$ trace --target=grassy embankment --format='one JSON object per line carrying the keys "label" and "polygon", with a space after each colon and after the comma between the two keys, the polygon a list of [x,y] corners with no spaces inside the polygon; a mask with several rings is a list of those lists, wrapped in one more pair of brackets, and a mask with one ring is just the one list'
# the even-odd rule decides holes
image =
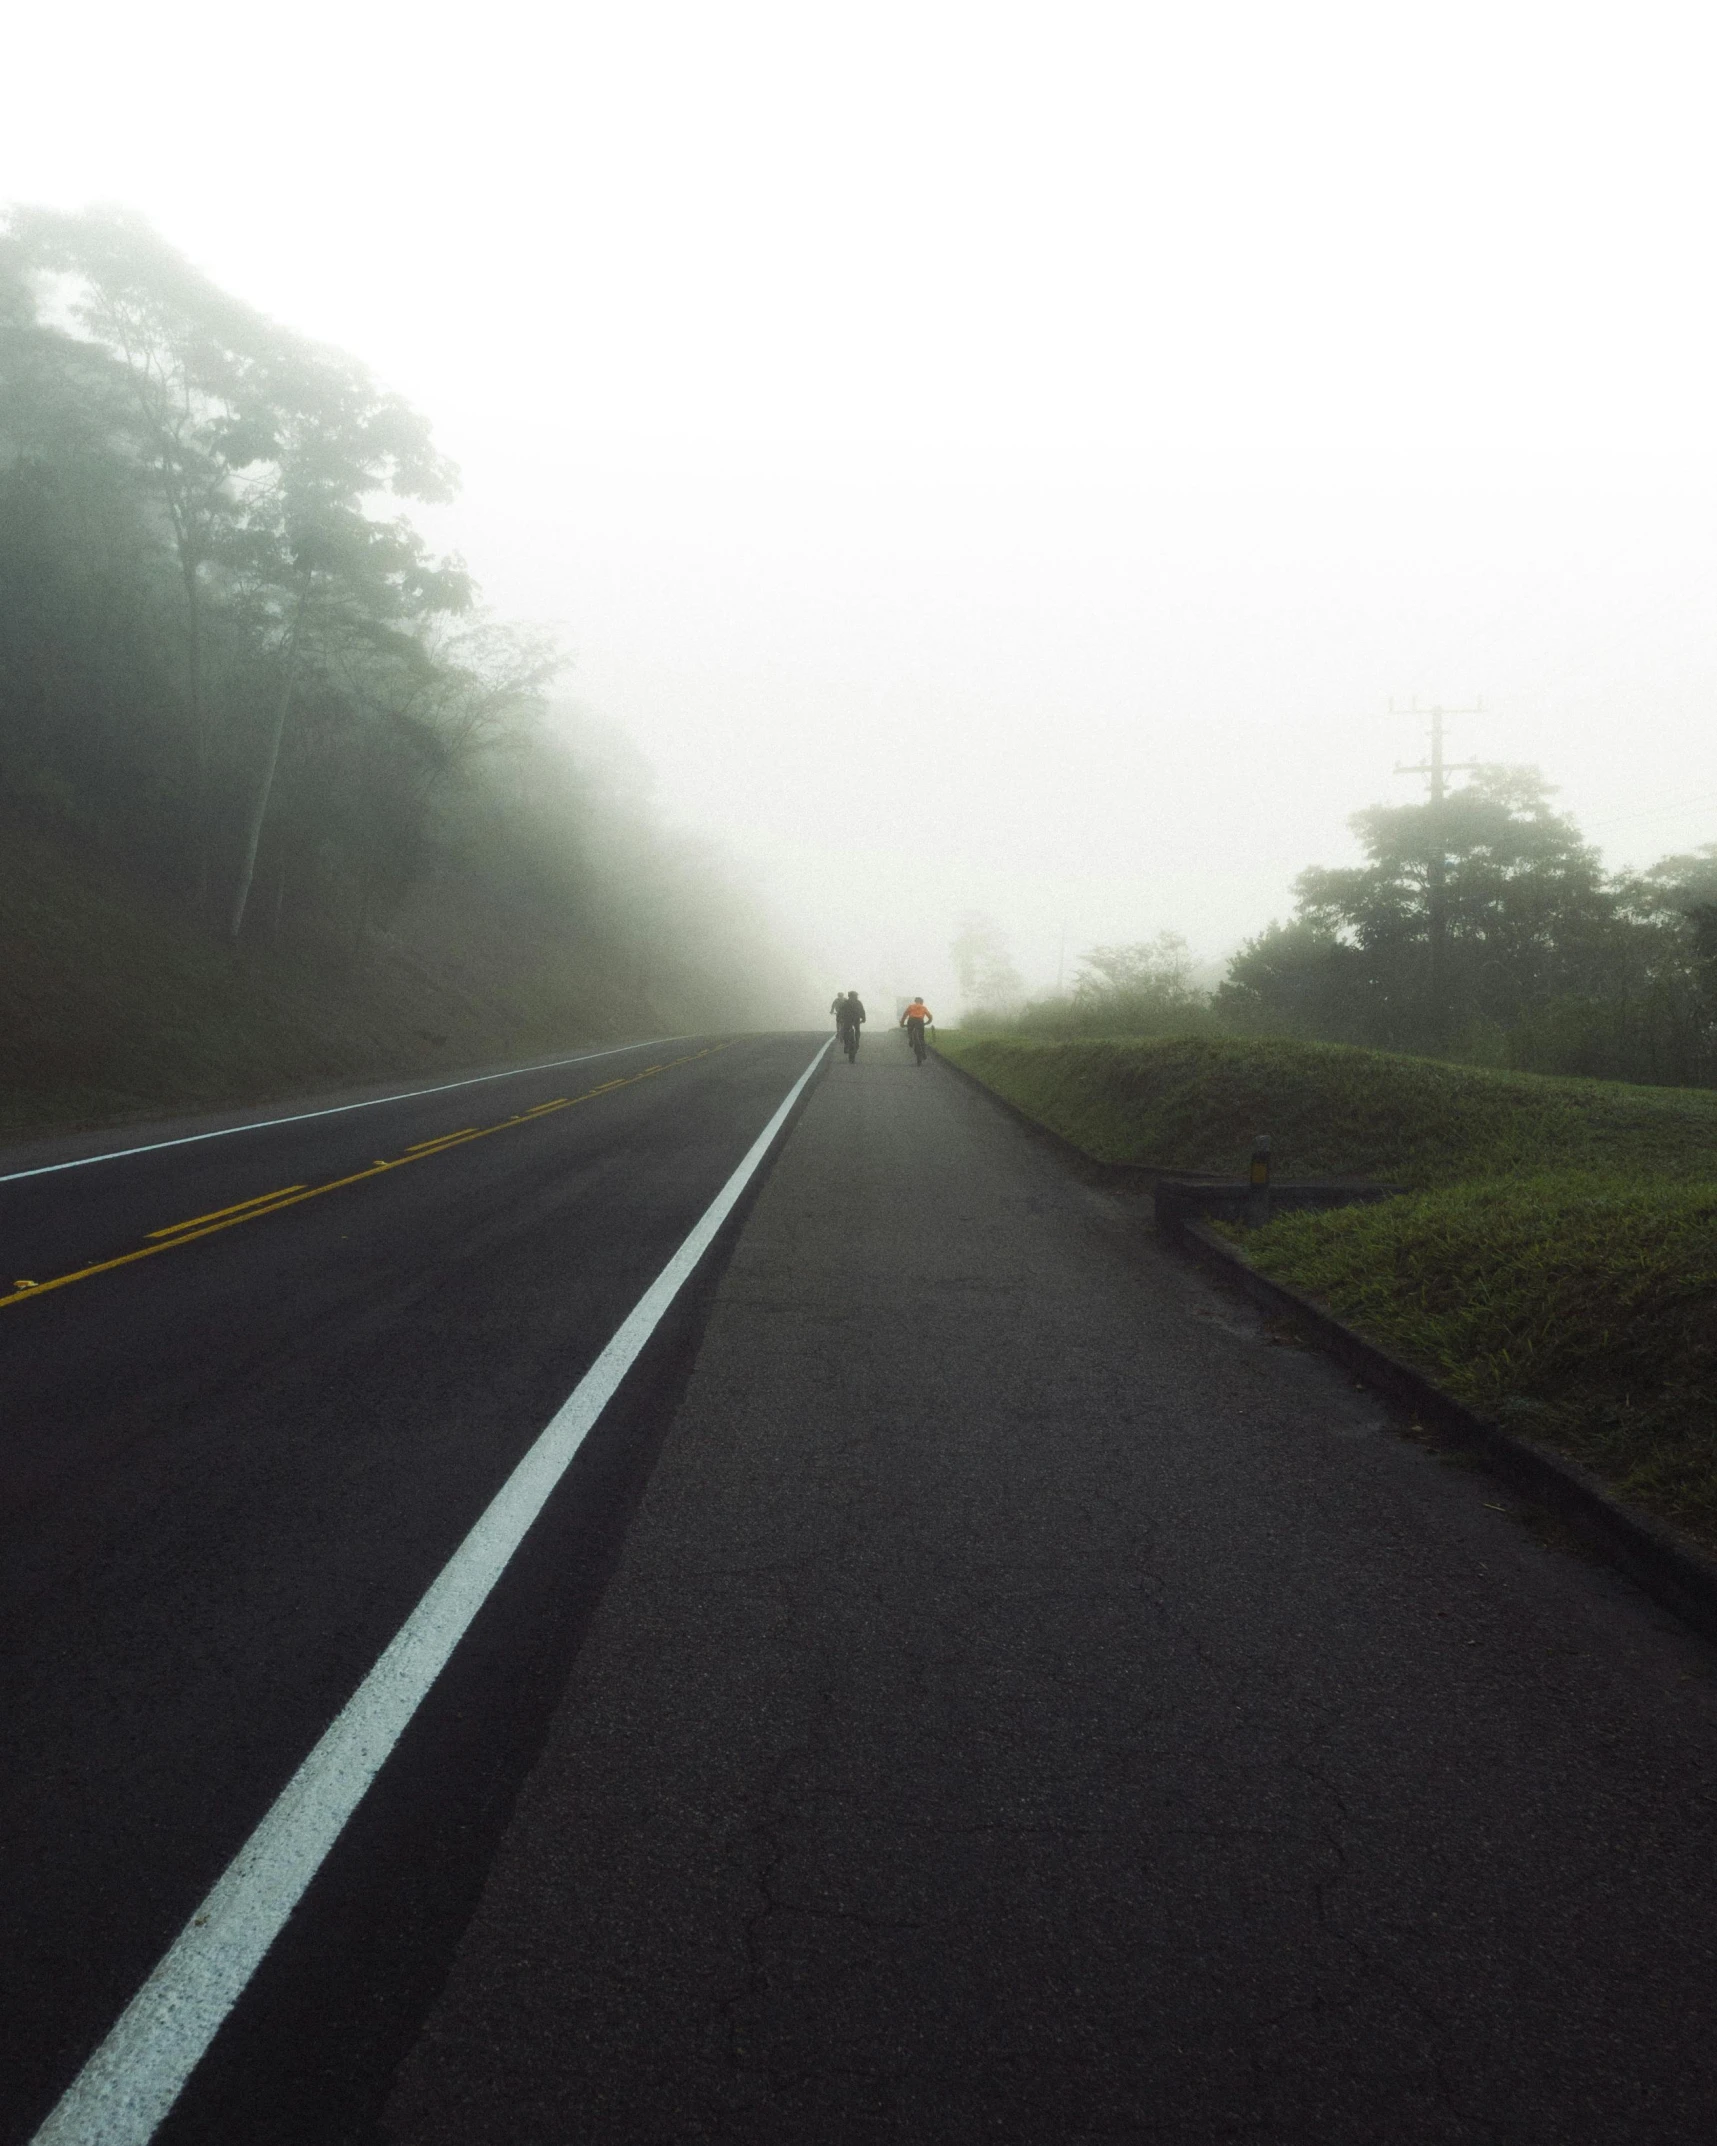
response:
{"label": "grassy embankment", "polygon": [[1487,1071],[1335,1046],[1229,1040],[1051,1044],[951,1035],[938,1040],[949,1057],[1097,1158],[1241,1173],[1255,1132],[1269,1131],[1278,1176],[1355,1175],[1406,1185],[1409,1196],[1380,1205],[1287,1217],[1246,1238],[1246,1254],[1260,1270],[1311,1292],[1342,1319],[1425,1370],[1470,1407],[1586,1465],[1628,1499],[1717,1544],[1717,1094]]}
{"label": "grassy embankment", "polygon": [[487,915],[469,890],[420,903],[400,930],[372,942],[359,962],[328,942],[233,955],[172,900],[37,831],[10,821],[0,833],[6,864],[0,895],[0,1139],[240,1103],[422,1072],[474,1066],[638,1031],[650,1012],[597,975],[583,972],[551,935],[519,930],[517,920]]}

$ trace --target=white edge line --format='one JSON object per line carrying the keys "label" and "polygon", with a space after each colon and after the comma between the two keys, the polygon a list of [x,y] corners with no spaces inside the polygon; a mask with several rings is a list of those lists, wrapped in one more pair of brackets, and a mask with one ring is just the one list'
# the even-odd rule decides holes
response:
{"label": "white edge line", "polygon": [[0,1174],[1,1184],[251,1131],[276,1127],[451,1091],[468,1086],[525,1076],[529,1074],[690,1039],[686,1037],[671,1037],[614,1047],[415,1090],[259,1121],[254,1121],[96,1155]]}
{"label": "white edge line", "polygon": [[744,1192],[833,1041],[823,1044],[704,1214],[498,1492],[336,1719],[331,1724],[31,2140],[31,2146],[147,2146],[385,1760],[615,1390]]}

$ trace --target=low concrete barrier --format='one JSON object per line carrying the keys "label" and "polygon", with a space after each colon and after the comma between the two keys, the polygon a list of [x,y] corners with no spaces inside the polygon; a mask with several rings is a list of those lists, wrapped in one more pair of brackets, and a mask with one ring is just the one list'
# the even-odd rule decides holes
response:
{"label": "low concrete barrier", "polygon": [[[1249,1180],[1220,1180],[1187,1174],[1159,1173],[1153,1187],[1157,1226],[1164,1234],[1177,1237],[1184,1224],[1197,1220],[1249,1223],[1257,1204],[1257,1187]],[[1267,1187],[1267,1213],[1273,1217],[1289,1212],[1331,1209],[1352,1204],[1373,1203],[1400,1194],[1402,1187],[1348,1180],[1271,1181]]]}

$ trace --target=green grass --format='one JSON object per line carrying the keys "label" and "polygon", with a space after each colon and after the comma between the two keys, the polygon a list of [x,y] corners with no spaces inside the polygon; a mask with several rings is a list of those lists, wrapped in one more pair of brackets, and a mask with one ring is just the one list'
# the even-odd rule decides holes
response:
{"label": "green grass", "polygon": [[1374,1206],[1284,1218],[1245,1239],[1246,1255],[1261,1271],[1311,1292],[1343,1320],[1430,1373],[1446,1390],[1490,1419],[1562,1451],[1605,1479],[1623,1496],[1717,1543],[1717,1418],[1712,1397],[1717,1358],[1717,1183],[1570,1171],[1451,1187]]}
{"label": "green grass", "polygon": [[1591,1080],[1507,1073],[1336,1045],[1212,1038],[1052,1043],[951,1033],[937,1038],[942,1053],[1097,1159],[1242,1174],[1255,1133],[1271,1134],[1276,1175],[1372,1178],[1418,1190],[1480,1177],[1571,1167],[1673,1174],[1691,1169],[1717,1176],[1717,1092],[1648,1088]]}
{"label": "green grass", "polygon": [[1277,1175],[1369,1176],[1415,1188],[1397,1201],[1284,1218],[1242,1240],[1260,1271],[1310,1292],[1345,1322],[1420,1367],[1476,1411],[1583,1464],[1629,1501],[1717,1544],[1717,1094],[1485,1071],[1334,1046],[1227,1040],[1051,1044],[953,1036],[940,1039],[947,1055],[1098,1158],[1238,1172],[1256,1131],[1271,1132]]}

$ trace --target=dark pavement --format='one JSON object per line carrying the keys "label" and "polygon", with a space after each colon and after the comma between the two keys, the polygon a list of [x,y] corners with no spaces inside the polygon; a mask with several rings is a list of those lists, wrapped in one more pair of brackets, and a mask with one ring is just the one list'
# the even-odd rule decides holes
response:
{"label": "dark pavement", "polygon": [[383,2127],[392,2146],[885,2141],[1678,2142],[1717,2136],[1717,1695],[1711,1654],[1605,1569],[1540,1544],[1494,1485],[1411,1444],[1326,1360],[1272,1343],[1255,1320],[1153,1247],[1140,1205],[1087,1188],[982,1097],[874,1035],[856,1068],[831,1064],[782,1150],[719,1282],[691,1378],[440,2000],[399,2076]]}
{"label": "dark pavement", "polygon": [[[0,1393],[0,1841],[0,2139],[27,2139],[500,1485],[714,1197],[822,1039],[682,1039],[439,1094],[0,1184]],[[582,1450],[162,2132],[163,2140],[320,2142],[371,2137],[386,2082],[443,1978],[519,1784],[533,1760],[686,1374],[706,1288],[694,1281]],[[178,1244],[155,1233],[300,1184],[317,1195]],[[137,1131],[50,1148],[39,1160],[147,1139]],[[14,1289],[113,1260],[127,1262],[33,1295]]]}

